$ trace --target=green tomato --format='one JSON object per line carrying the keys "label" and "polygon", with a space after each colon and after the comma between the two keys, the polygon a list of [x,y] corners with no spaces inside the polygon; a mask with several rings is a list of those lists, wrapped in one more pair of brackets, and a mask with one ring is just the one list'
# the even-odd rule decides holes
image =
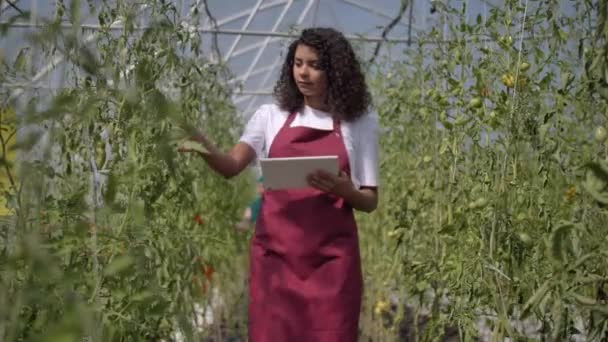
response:
{"label": "green tomato", "polygon": [[598,142],[600,143],[605,142],[608,136],[607,130],[603,127],[601,126],[599,126],[595,129],[594,134],[594,139]]}
{"label": "green tomato", "polygon": [[469,203],[468,207],[470,208],[468,209],[474,209],[481,208],[485,207],[488,203],[487,199],[483,197],[481,197],[476,200]]}
{"label": "green tomato", "polygon": [[481,208],[485,207],[488,203],[488,200],[484,197],[480,197],[480,198],[476,200],[476,203],[477,207]]}
{"label": "green tomato", "polygon": [[469,103],[469,106],[473,108],[479,108],[481,107],[483,103],[481,99],[479,97],[475,97],[471,99]]}
{"label": "green tomato", "polygon": [[454,121],[454,125],[457,126],[461,126],[467,123],[468,121],[468,120],[465,116],[461,115]]}
{"label": "green tomato", "polygon": [[526,233],[521,232],[523,233],[518,233],[518,238],[525,244],[529,245],[532,241],[531,237]]}

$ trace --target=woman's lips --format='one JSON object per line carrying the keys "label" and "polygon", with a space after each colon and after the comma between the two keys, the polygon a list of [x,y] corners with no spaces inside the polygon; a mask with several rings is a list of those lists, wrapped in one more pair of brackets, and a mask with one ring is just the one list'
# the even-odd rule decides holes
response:
{"label": "woman's lips", "polygon": [[302,87],[309,88],[313,86],[313,83],[309,82],[303,82],[299,81],[297,82],[298,86]]}

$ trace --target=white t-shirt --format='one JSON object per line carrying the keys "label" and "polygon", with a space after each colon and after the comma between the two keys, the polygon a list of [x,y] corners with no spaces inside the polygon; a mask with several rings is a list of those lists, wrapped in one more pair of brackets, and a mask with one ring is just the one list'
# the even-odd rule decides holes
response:
{"label": "white t-shirt", "polygon": [[[342,121],[340,128],[349,159],[349,163],[351,171],[351,179],[357,188],[365,186],[372,187],[378,187],[378,120],[377,115],[369,113],[352,122]],[[289,113],[280,109],[276,104],[265,104],[260,107],[249,120],[239,141],[246,143],[254,149],[258,158],[264,158],[268,156],[270,147],[275,137],[287,120]],[[333,130],[333,120],[330,114],[325,112],[314,109],[305,105],[303,109],[298,113],[289,127],[307,127],[324,130]]]}

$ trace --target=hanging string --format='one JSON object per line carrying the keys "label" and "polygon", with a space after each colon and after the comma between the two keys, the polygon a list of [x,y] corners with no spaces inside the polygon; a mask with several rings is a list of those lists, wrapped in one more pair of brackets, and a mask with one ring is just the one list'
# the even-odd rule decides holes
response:
{"label": "hanging string", "polygon": [[412,30],[413,12],[414,0],[411,0],[410,2],[409,11],[408,36],[408,40],[407,44],[409,48],[410,47],[412,42]]}
{"label": "hanging string", "polygon": [[[521,25],[519,42],[517,62],[516,64],[515,83],[513,90],[510,116],[512,121],[513,115],[515,108],[515,100],[517,92],[520,70],[522,52],[523,48],[524,33],[526,18],[527,18],[528,0],[526,0],[524,7],[524,11]],[[520,1],[520,7],[521,5],[521,0]]]}
{"label": "hanging string", "polygon": [[[413,2],[413,0],[401,0],[401,6],[398,14],[383,30],[381,36],[384,40],[390,31],[397,25],[402,18],[409,3]],[[381,41],[377,43],[371,58],[369,59],[368,63],[369,65],[373,64],[379,53],[380,49],[382,45]]]}
{"label": "hanging string", "polygon": [[317,0],[315,5],[315,9],[313,13],[313,26],[316,26],[317,24],[317,20],[318,12],[319,8],[320,0]]}

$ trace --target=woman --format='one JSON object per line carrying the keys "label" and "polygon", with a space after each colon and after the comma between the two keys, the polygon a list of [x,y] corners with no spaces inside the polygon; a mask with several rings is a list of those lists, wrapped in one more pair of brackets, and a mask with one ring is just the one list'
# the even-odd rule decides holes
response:
{"label": "woman", "polygon": [[274,91],[277,104],[261,106],[249,121],[240,140],[229,153],[222,153],[201,133],[192,138],[205,146],[209,153],[201,155],[211,168],[227,178],[237,175],[257,157],[286,157],[335,155],[339,157],[340,175],[333,175],[319,171],[309,176],[310,189],[265,191],[250,248],[249,293],[249,341],[356,341],[363,285],[356,224],[352,209],[368,212],[376,210],[378,198],[377,118],[367,112],[371,101],[362,71],[351,46],[341,33],[329,28],[305,29],[290,46]]}

